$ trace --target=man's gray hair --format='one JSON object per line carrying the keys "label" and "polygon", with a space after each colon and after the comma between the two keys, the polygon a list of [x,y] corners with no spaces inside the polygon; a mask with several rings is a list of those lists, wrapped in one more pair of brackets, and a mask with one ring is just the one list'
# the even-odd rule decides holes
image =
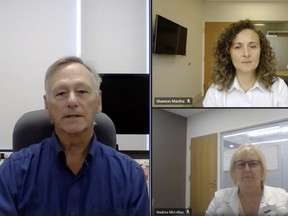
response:
{"label": "man's gray hair", "polygon": [[93,81],[95,85],[95,87],[98,91],[100,88],[100,87],[102,80],[98,73],[90,68],[87,64],[84,63],[82,59],[76,56],[69,56],[60,59],[53,63],[48,69],[45,76],[45,87],[46,95],[48,91],[49,81],[50,78],[59,67],[63,65],[73,63],[77,63],[81,64],[89,70],[93,76],[94,80]]}

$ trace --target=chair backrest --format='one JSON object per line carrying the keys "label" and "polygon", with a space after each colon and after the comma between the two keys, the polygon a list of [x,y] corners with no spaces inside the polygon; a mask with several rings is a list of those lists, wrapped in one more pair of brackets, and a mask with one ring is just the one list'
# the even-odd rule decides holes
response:
{"label": "chair backrest", "polygon": [[[44,138],[50,137],[54,129],[54,127],[50,119],[46,114],[44,110],[37,110],[26,113],[19,118],[14,127],[13,134],[13,151],[17,151],[24,147],[28,147],[29,145],[41,142]],[[117,149],[116,140],[116,131],[115,126],[113,122],[105,113],[101,112],[96,115],[95,120],[96,124],[94,126],[94,130],[97,137],[97,140],[113,148]]]}

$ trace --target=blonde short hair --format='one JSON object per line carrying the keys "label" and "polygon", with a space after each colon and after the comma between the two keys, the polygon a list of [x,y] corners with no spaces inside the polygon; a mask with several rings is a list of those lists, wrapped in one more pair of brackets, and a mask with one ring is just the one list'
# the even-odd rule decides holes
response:
{"label": "blonde short hair", "polygon": [[235,174],[235,164],[234,166],[235,161],[248,156],[252,154],[254,154],[258,157],[260,162],[261,162],[262,174],[262,186],[265,182],[267,173],[267,168],[265,158],[261,150],[253,145],[251,144],[243,144],[238,147],[238,148],[234,153],[231,159],[230,166],[230,175],[235,185],[237,185],[237,182]]}

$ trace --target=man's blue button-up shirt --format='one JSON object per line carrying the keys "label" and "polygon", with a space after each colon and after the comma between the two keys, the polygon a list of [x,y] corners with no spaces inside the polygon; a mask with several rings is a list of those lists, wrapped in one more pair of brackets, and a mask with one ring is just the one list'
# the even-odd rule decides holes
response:
{"label": "man's blue button-up shirt", "polygon": [[0,167],[0,216],[14,216],[18,215],[33,216],[61,216],[68,215],[91,216],[96,215],[115,216],[119,215],[124,216],[134,215],[136,216],[149,215],[149,205],[147,188],[143,171],[141,167],[133,160],[126,155],[120,153],[113,149],[98,142],[94,136],[91,141],[88,154],[86,160],[78,174],[75,176],[67,166],[64,153],[55,134],[49,138],[44,140],[40,143],[12,154],[10,158],[6,159]]}

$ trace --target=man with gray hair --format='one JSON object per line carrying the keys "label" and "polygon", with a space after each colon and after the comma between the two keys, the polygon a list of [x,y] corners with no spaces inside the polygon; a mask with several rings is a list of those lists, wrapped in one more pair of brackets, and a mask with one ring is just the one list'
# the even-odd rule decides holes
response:
{"label": "man with gray hair", "polygon": [[0,216],[23,216],[52,216],[74,215],[89,216],[93,215],[114,216],[120,215],[125,216],[149,216],[149,204],[147,187],[143,170],[133,159],[97,141],[93,125],[96,114],[102,110],[100,85],[102,80],[97,73],[92,71],[80,58],[71,56],[61,59],[50,66],[45,76],[45,92],[44,99],[46,112],[54,124],[54,132],[50,137],[37,144],[13,153],[0,167]]}

